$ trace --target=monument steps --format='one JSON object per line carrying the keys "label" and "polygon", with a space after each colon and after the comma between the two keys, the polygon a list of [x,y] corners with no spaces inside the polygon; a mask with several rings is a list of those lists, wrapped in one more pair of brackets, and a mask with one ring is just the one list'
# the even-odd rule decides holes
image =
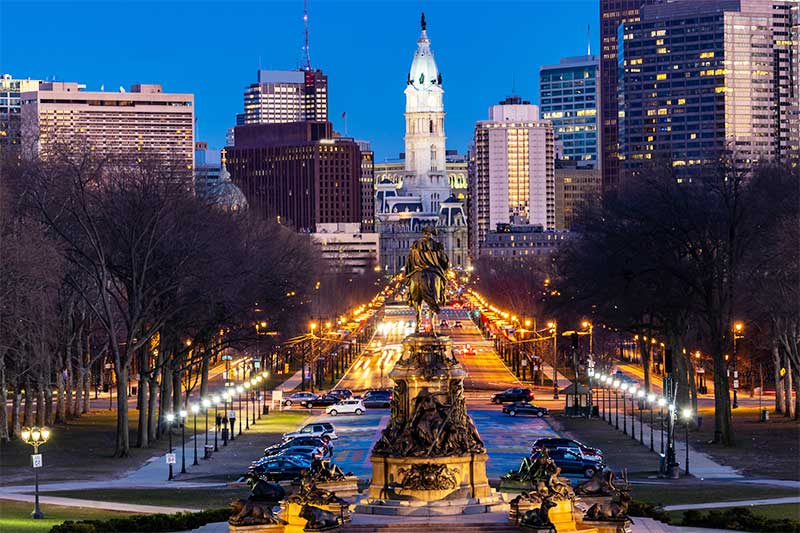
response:
{"label": "monument steps", "polygon": [[407,533],[424,531],[426,533],[472,533],[476,532],[497,533],[506,533],[513,532],[518,533],[522,530],[513,524],[496,524],[476,522],[477,523],[459,523],[443,524],[429,523],[425,524],[401,523],[365,524],[346,525],[341,529],[341,533],[375,533],[388,532]]}

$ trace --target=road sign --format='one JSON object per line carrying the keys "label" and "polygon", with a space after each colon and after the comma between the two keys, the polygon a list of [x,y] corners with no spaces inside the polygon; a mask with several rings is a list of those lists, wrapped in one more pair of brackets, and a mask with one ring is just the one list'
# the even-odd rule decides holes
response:
{"label": "road sign", "polygon": [[738,379],[734,379],[733,383],[733,387],[734,389],[738,389],[739,387],[739,381]]}
{"label": "road sign", "polygon": [[259,369],[261,364],[259,360],[254,360],[254,367],[255,369]]}
{"label": "road sign", "polygon": [[236,417],[236,415],[235,410],[232,410],[228,411],[228,418],[231,419],[235,419]]}
{"label": "road sign", "polygon": [[528,366],[528,363],[526,359],[522,359],[521,364],[521,366],[525,367]]}
{"label": "road sign", "polygon": [[281,401],[283,397],[283,391],[281,390],[273,390],[272,393],[272,401]]}
{"label": "road sign", "polygon": [[167,455],[166,453],[166,464],[171,465],[176,464],[176,454],[172,453],[168,453]]}
{"label": "road sign", "polygon": [[35,468],[41,468],[43,465],[42,454],[32,454],[31,457],[32,463],[32,467]]}

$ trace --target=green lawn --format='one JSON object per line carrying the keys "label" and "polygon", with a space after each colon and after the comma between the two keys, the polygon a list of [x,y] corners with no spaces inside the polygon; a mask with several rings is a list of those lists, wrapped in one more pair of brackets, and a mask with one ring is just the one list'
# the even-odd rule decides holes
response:
{"label": "green lawn", "polygon": [[45,515],[45,519],[35,520],[29,516],[33,508],[32,503],[0,500],[0,533],[46,533],[55,525],[60,524],[66,520],[105,519],[131,515],[126,513],[86,508],[54,506],[50,505],[41,505],[42,510]]}
{"label": "green lawn", "polygon": [[[774,505],[750,506],[746,507],[754,514],[771,519],[788,519],[800,520],[800,507],[796,504],[778,504]],[[670,515],[673,524],[680,524],[683,518],[684,511],[670,511],[666,513]],[[716,508],[714,509],[703,509],[699,511],[707,512],[711,510],[722,511],[727,508]]]}
{"label": "green lawn", "polygon": [[682,504],[688,504],[708,502],[719,502],[794,496],[798,495],[797,489],[760,485],[729,483],[720,483],[696,481],[669,483],[654,485],[644,485],[636,484],[632,485],[631,494],[634,499],[664,506]]}
{"label": "green lawn", "polygon": [[47,492],[46,495],[53,496],[135,504],[193,508],[201,510],[223,508],[233,499],[246,498],[249,493],[248,487],[232,488],[221,487],[210,489],[206,488],[198,489],[181,488],[159,489],[92,489],[88,491],[63,491]]}

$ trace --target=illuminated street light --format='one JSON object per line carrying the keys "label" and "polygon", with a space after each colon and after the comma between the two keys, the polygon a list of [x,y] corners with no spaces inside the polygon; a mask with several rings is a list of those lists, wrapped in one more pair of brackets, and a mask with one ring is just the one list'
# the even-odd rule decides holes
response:
{"label": "illuminated street light", "polygon": [[181,473],[186,473],[185,454],[185,420],[188,414],[186,410],[180,410],[179,414],[181,422],[181,429],[182,451],[182,462]]}
{"label": "illuminated street light", "polygon": [[34,453],[31,457],[31,463],[34,470],[35,486],[35,504],[34,509],[31,515],[32,519],[43,519],[44,515],[39,507],[39,496],[38,469],[43,466],[42,457],[39,453],[38,448],[49,440],[51,433],[49,428],[45,427],[40,428],[36,426],[32,427],[23,427],[20,435],[23,441],[34,448]]}
{"label": "illuminated street light", "polygon": [[685,460],[685,475],[689,476],[689,427],[690,421],[693,415],[693,411],[689,408],[685,408],[682,412],[685,424],[685,445],[686,449]]}
{"label": "illuminated street light", "polygon": [[193,427],[194,439],[194,456],[193,465],[199,465],[197,451],[197,415],[200,409],[199,405],[195,404],[191,404],[190,409],[193,415],[193,421],[194,429]]}
{"label": "illuminated street light", "polygon": [[167,426],[168,438],[168,446],[169,446],[167,459],[169,472],[168,480],[174,480],[173,469],[173,464],[168,456],[172,454],[172,432],[171,434],[172,425],[175,419],[175,415],[172,413],[167,413],[166,417],[168,428]]}

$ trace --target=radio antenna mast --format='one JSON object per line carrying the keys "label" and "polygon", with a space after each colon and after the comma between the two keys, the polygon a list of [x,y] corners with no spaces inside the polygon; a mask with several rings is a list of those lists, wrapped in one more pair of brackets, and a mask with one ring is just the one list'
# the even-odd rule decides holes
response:
{"label": "radio antenna mast", "polygon": [[304,14],[303,18],[304,24],[304,38],[305,66],[305,70],[310,71],[311,69],[310,53],[309,48],[309,37],[308,14],[308,0],[304,0]]}

